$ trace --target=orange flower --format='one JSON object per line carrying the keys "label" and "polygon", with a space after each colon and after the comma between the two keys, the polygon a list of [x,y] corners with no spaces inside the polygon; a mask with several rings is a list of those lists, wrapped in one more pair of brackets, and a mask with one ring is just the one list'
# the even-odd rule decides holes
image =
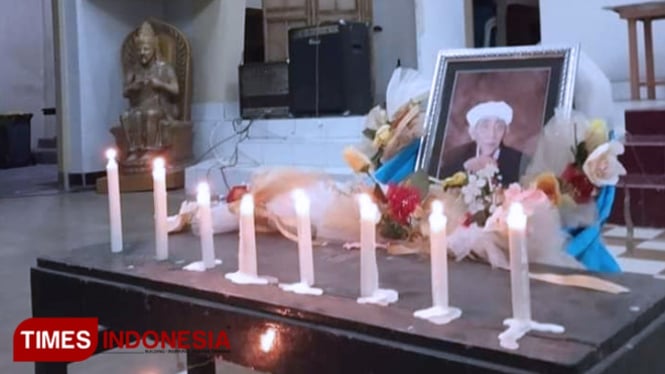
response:
{"label": "orange flower", "polygon": [[372,164],[370,159],[364,154],[358,150],[352,147],[346,147],[343,151],[343,157],[348,166],[356,173],[367,173],[370,169]]}
{"label": "orange flower", "polygon": [[549,199],[554,205],[558,205],[561,200],[561,194],[559,182],[555,175],[552,173],[546,172],[548,173],[543,173],[538,176],[535,181],[535,187],[543,192]]}

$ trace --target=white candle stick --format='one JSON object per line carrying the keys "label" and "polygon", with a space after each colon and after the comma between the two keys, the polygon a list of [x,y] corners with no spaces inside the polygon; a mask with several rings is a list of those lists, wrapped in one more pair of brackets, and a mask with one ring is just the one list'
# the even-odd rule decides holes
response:
{"label": "white candle stick", "polygon": [[370,297],[378,288],[378,267],[376,259],[376,224],[378,221],[378,210],[376,206],[370,199],[369,195],[363,194],[359,200],[360,205],[361,227],[361,238],[360,242],[361,246],[360,252],[361,260],[361,297]]}
{"label": "white candle stick", "polygon": [[204,268],[209,269],[214,268],[216,263],[215,258],[212,223],[210,189],[207,183],[198,184],[197,195],[199,226],[199,232],[202,254],[202,259]]}
{"label": "white candle stick", "polygon": [[566,330],[560,325],[535,322],[531,317],[529,270],[527,247],[527,217],[521,203],[514,203],[510,206],[507,221],[509,232],[509,246],[511,281],[511,299],[513,314],[513,318],[504,320],[504,325],[508,326],[507,330],[499,335],[500,345],[508,349],[516,349],[520,346],[516,342],[530,330],[555,333],[562,333]]}
{"label": "white candle stick", "polygon": [[153,168],[152,172],[153,178],[154,216],[156,255],[156,259],[160,261],[168,259],[168,242],[167,219],[167,203],[166,180],[165,162],[163,158],[156,158],[153,162]]}
{"label": "white candle stick", "polygon": [[431,213],[429,217],[430,233],[430,246],[431,280],[433,307],[419,310],[414,313],[415,317],[428,320],[433,323],[438,324],[446,324],[455,319],[460,317],[462,313],[460,309],[449,306],[448,268],[447,253],[447,240],[446,233],[447,219],[443,212],[443,204],[439,201],[433,201],[431,208]]}
{"label": "white candle stick", "polygon": [[292,194],[297,218],[298,250],[300,278],[300,282],[293,284],[280,284],[280,288],[286,291],[302,294],[321,295],[323,291],[317,288],[312,288],[315,281],[313,261],[312,236],[311,232],[310,209],[310,201],[305,192],[301,189],[295,189]]}
{"label": "white candle stick", "polygon": [[385,305],[398,301],[398,293],[394,290],[379,288],[379,281],[378,266],[376,256],[376,225],[380,218],[380,213],[376,205],[367,194],[360,194],[359,199],[361,233],[360,244],[360,265],[361,271],[360,278],[360,296],[357,301],[360,303],[371,303]]}
{"label": "white candle stick", "polygon": [[511,277],[511,299],[513,314],[513,318],[520,320],[531,320],[530,293],[528,271],[528,255],[526,249],[526,234],[527,218],[520,203],[510,205],[507,221],[509,229],[509,246]]}
{"label": "white candle stick", "polygon": [[239,270],[234,273],[229,273],[224,276],[235,283],[242,284],[269,284],[268,278],[258,276],[255,228],[254,215],[254,205],[253,196],[248,193],[241,198],[240,207],[239,240],[238,258]]}
{"label": "white candle stick", "polygon": [[119,178],[118,165],[116,161],[117,153],[115,149],[108,149],[106,152],[106,156],[108,160],[106,168],[107,176],[107,183],[109,210],[111,250],[114,254],[123,251],[123,240],[122,227],[121,208],[119,184]]}

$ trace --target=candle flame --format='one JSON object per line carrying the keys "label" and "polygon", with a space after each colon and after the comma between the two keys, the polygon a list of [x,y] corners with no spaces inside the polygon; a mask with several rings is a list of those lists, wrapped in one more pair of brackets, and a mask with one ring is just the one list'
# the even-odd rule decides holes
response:
{"label": "candle flame", "polygon": [[241,214],[246,215],[253,215],[254,209],[254,205],[253,196],[249,193],[247,193],[242,196],[240,206],[240,210]]}
{"label": "candle flame", "polygon": [[365,193],[363,193],[358,196],[359,203],[361,206],[366,205],[372,203],[372,201],[369,195]]}
{"label": "candle flame", "polygon": [[153,160],[153,169],[161,169],[165,168],[165,162],[163,158],[162,157],[158,157]]}
{"label": "candle flame", "polygon": [[114,148],[110,148],[106,150],[106,158],[109,160],[115,159],[117,156],[117,152]]}
{"label": "candle flame", "polygon": [[429,217],[430,231],[435,232],[445,231],[447,223],[447,219],[443,212],[443,206],[442,202],[438,200],[434,200],[431,204],[431,212]]}
{"label": "candle flame", "polygon": [[208,183],[204,182],[202,182],[198,184],[197,189],[197,201],[199,204],[210,201],[210,189]]}
{"label": "candle flame", "polygon": [[308,196],[303,189],[295,189],[292,193],[292,197],[295,202],[295,209],[298,214],[305,214],[309,211],[310,201]]}
{"label": "candle flame", "polygon": [[260,342],[261,350],[266,353],[271,351],[274,345],[276,338],[276,331],[274,327],[269,327],[260,337]]}
{"label": "candle flame", "polygon": [[444,208],[442,202],[438,200],[434,200],[431,204],[431,212],[432,214],[443,215]]}
{"label": "candle flame", "polygon": [[361,219],[366,220],[376,220],[379,218],[379,214],[378,209],[376,205],[368,194],[363,193],[359,195],[358,200],[359,200],[360,210]]}
{"label": "candle flame", "polygon": [[521,203],[515,202],[510,205],[509,212],[507,218],[507,223],[510,228],[515,229],[525,229],[526,225],[527,218],[523,207]]}
{"label": "candle flame", "polygon": [[202,182],[198,184],[197,189],[197,193],[200,194],[208,194],[210,193],[210,189],[208,183],[204,182]]}

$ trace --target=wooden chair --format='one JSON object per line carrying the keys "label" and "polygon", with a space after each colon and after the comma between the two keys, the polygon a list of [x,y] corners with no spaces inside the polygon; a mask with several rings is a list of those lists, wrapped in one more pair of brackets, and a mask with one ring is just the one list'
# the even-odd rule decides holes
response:
{"label": "wooden chair", "polygon": [[[656,99],[655,90],[656,85],[665,84],[665,82],[656,82],[654,68],[653,42],[652,29],[652,21],[665,18],[665,1],[658,1],[654,2],[649,2],[603,8],[616,12],[621,19],[625,19],[628,25],[629,59],[631,100],[640,100],[640,86],[647,86],[647,99],[652,100]],[[646,82],[640,81],[639,72],[639,62],[637,40],[637,22],[642,20],[644,29],[644,42],[646,77]]]}

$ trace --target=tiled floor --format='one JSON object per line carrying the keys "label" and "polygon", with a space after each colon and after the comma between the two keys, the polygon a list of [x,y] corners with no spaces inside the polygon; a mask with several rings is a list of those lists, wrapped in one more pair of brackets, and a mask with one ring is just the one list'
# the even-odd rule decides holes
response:
{"label": "tiled floor", "polygon": [[607,225],[604,230],[603,234],[603,238],[608,248],[616,258],[623,271],[653,275],[665,279],[665,229],[643,228],[635,228],[633,242],[634,248],[630,253],[627,249],[626,228],[621,226]]}

